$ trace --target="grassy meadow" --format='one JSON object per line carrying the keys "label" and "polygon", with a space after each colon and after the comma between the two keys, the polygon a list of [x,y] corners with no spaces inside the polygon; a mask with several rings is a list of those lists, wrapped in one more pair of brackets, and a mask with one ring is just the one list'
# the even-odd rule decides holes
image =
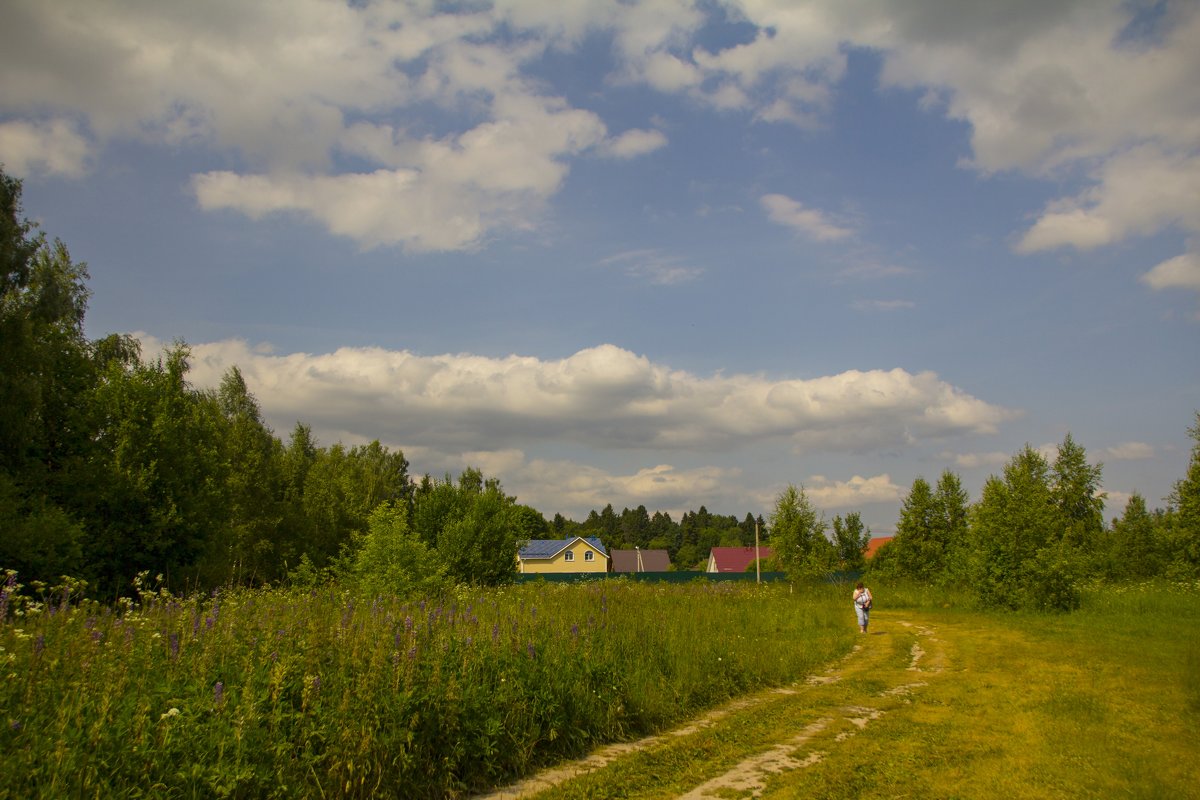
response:
{"label": "grassy meadow", "polygon": [[[1200,797],[1195,773],[1200,766],[1200,584],[1159,582],[1091,588],[1084,593],[1082,609],[1071,614],[983,613],[970,610],[961,599],[919,587],[879,588],[878,637],[867,637],[869,650],[900,634],[899,620],[912,619],[932,628],[945,666],[939,674],[917,673],[926,684],[911,698],[880,698],[871,681],[882,678],[883,669],[858,681],[858,701],[872,704],[884,711],[845,747],[823,747],[821,759],[811,767],[781,775],[770,782],[762,797],[1023,798],[1097,797],[1170,798]],[[912,680],[910,667],[895,672]]]}
{"label": "grassy meadow", "polygon": [[61,797],[279,797],[462,797],[511,780],[548,763],[583,754],[598,743],[631,739],[670,726],[735,695],[792,682],[851,649],[855,633],[841,589],[731,584],[644,585],[620,580],[583,584],[529,584],[410,602],[384,597],[361,597],[332,588],[313,591],[233,590],[185,600],[148,589],[116,608],[63,602],[54,592],[34,603],[7,590],[7,622],[0,624],[0,798]]}

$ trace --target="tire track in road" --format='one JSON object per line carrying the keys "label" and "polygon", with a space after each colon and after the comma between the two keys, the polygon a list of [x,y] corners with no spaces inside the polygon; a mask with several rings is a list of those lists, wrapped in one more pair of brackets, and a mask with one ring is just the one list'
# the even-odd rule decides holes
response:
{"label": "tire track in road", "polygon": [[[763,692],[735,700],[679,728],[632,742],[604,746],[582,759],[551,768],[476,800],[523,800],[571,794],[579,796],[577,780],[596,784],[604,771],[633,756],[663,750],[690,737],[721,737],[723,728],[748,715],[780,713],[796,717],[796,733],[777,741],[745,743],[746,756],[717,775],[703,774],[692,789],[676,796],[684,800],[705,800],[732,795],[759,797],[771,776],[817,764],[831,748],[845,745],[851,738],[892,709],[914,702],[919,691],[946,668],[947,654],[936,627],[879,614],[878,622],[885,623],[825,670],[791,686]],[[621,797],[638,797],[638,788],[627,785],[621,787]],[[662,789],[648,789],[645,794],[663,798]],[[677,774],[674,786],[685,782],[685,776]]]}

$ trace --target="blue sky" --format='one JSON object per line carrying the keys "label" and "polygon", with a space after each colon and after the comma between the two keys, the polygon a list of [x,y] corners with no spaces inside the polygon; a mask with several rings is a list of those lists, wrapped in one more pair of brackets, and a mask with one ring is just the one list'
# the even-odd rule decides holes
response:
{"label": "blue sky", "polygon": [[276,433],[286,439],[297,419],[311,425],[320,443],[380,441],[404,451],[417,475],[481,467],[527,504],[576,518],[603,506],[766,514],[786,484],[802,485],[826,517],[858,510],[876,533],[889,533],[913,478],[956,470],[972,495],[1025,443],[1052,452],[1068,431],[1103,466],[1110,518],[1136,490],[1157,506],[1186,468],[1200,379],[1200,3],[1107,1],[977,3],[759,0],[598,2],[212,2],[199,5],[102,0],[13,0],[0,9],[0,163],[24,180],[24,209],[92,271],[88,333],[135,332],[149,355],[176,338],[193,346],[195,384],[210,386],[237,363]]}

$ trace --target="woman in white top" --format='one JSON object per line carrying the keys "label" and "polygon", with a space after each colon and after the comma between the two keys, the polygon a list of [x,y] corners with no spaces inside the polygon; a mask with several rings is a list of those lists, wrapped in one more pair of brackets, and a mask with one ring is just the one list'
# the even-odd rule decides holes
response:
{"label": "woman in white top", "polygon": [[873,600],[870,590],[866,588],[862,582],[858,582],[853,595],[853,601],[861,633],[866,634],[869,621],[869,614]]}

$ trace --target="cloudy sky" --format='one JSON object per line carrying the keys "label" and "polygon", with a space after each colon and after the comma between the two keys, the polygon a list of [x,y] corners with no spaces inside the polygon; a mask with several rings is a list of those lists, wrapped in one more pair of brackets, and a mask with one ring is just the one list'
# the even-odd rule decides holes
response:
{"label": "cloudy sky", "polygon": [[876,533],[889,532],[913,478],[955,469],[972,495],[1023,445],[1052,446],[1069,431],[1103,467],[1111,517],[1135,489],[1157,506],[1185,470],[1200,378],[1200,2],[1096,0],[912,0],[723,0],[269,1],[7,0],[0,11],[0,163],[25,181],[24,209],[92,271],[88,333],[135,332],[153,349],[178,338],[193,346],[195,384],[213,385],[237,363],[274,429],[285,440],[297,420],[310,424],[321,443],[380,441],[404,451],[417,475],[477,466],[541,511],[578,518],[602,506],[767,514],[781,487],[801,484],[827,516],[858,510]]}

